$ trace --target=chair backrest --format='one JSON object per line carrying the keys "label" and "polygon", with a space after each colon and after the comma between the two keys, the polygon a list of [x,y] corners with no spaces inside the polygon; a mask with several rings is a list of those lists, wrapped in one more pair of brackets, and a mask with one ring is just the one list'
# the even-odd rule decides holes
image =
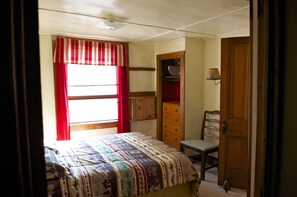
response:
{"label": "chair backrest", "polygon": [[220,123],[220,111],[218,110],[212,110],[214,111],[205,110],[204,113],[202,125],[201,132],[201,139],[204,140],[211,141],[217,143],[218,143],[219,139]]}

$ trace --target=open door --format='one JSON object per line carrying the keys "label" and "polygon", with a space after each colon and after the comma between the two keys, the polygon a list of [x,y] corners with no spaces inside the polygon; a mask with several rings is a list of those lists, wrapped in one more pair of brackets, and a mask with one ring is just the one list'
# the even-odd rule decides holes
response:
{"label": "open door", "polygon": [[220,138],[218,184],[223,185],[226,191],[225,186],[233,188],[237,188],[246,190],[248,185],[248,138],[249,102],[250,87],[249,86],[250,62],[250,50],[249,37],[240,37],[236,38],[223,38],[221,44],[221,98],[220,102],[221,120]]}

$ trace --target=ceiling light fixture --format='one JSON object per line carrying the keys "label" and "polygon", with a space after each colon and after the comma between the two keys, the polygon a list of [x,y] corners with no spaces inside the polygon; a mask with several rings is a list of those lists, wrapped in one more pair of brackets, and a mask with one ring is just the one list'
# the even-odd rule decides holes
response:
{"label": "ceiling light fixture", "polygon": [[120,28],[124,26],[124,24],[116,22],[117,21],[114,21],[106,19],[107,20],[101,21],[97,24],[98,29],[99,28],[109,30],[115,30]]}

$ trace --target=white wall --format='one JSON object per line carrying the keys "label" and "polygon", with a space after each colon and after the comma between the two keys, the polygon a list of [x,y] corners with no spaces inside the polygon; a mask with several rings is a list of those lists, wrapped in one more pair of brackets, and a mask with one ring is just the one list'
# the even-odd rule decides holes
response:
{"label": "white wall", "polygon": [[[56,139],[56,121],[55,100],[54,77],[53,54],[52,40],[52,36],[47,34],[42,34],[39,36],[40,42],[40,56],[42,99],[43,120],[44,138],[54,140]],[[130,44],[129,49],[129,60],[130,66],[135,67],[139,66],[144,67],[156,67],[155,58],[154,46],[148,45]],[[130,91],[156,91],[156,75],[155,71],[134,71],[130,73]],[[156,120],[148,120],[146,121],[135,121],[131,122],[131,131],[140,131],[156,137]],[[99,135],[104,135],[113,134],[117,132],[117,128],[111,128],[107,129],[100,129],[79,131],[75,131],[71,132],[71,139],[76,139],[84,137],[89,137]]]}
{"label": "white wall", "polygon": [[203,109],[206,110],[220,110],[220,83],[216,86],[214,81],[206,80],[208,76],[208,72],[209,68],[218,68],[220,72],[221,64],[221,59],[220,61],[221,55],[221,39],[219,38],[215,38],[213,39],[209,39],[205,40],[204,57],[204,76],[203,74],[204,90],[203,94],[204,100],[204,105]]}
{"label": "white wall", "polygon": [[[208,68],[212,67],[216,67],[220,68],[220,38],[209,39],[205,40],[190,38],[182,38],[160,43],[153,46],[131,43],[129,45],[129,67],[151,67],[156,68],[156,55],[161,54],[179,51],[186,51],[186,55],[185,59],[186,63],[185,71],[186,75],[185,80],[185,109],[186,107],[185,119],[186,139],[190,139],[199,137],[203,110],[208,109],[218,109],[220,98],[220,85],[214,85],[213,81],[206,81]],[[54,82],[52,43],[52,39],[51,35],[40,35],[40,58],[41,74],[42,96],[43,113],[44,137],[48,139],[56,139],[56,124]],[[131,92],[144,91],[156,91],[156,70],[154,71],[129,71],[130,82],[129,87]],[[148,120],[144,121],[131,121],[131,131],[141,131],[155,137],[156,135],[156,120]],[[73,132],[73,137],[84,135],[92,135],[109,134],[107,131],[93,130],[88,131],[79,131]],[[110,129],[110,134],[116,132],[114,128]]]}
{"label": "white wall", "polygon": [[52,43],[52,39],[51,35],[46,34],[39,36],[40,42],[40,60],[41,80],[41,84],[42,104],[43,122],[44,138],[47,139],[51,139],[55,140],[56,138],[56,118],[55,103],[54,80],[53,60]]}
{"label": "white wall", "polygon": [[[156,68],[156,59],[153,45],[145,45],[139,44],[129,43],[129,67],[143,67]],[[156,91],[156,71],[130,71],[129,74],[130,82],[129,87],[131,92],[155,91]]]}
{"label": "white wall", "polygon": [[[130,43],[129,46],[129,67],[143,67],[156,68],[156,61],[155,50],[153,45],[149,45]],[[130,83],[129,86],[130,92],[156,91],[156,70],[154,71],[130,71],[129,74]],[[145,133],[154,137],[156,137],[156,119],[152,120],[134,121],[130,121],[131,131],[137,131]]]}
{"label": "white wall", "polygon": [[202,121],[203,108],[204,76],[204,40],[196,38],[186,38],[185,41],[185,139],[196,139],[200,137],[200,133]]}
{"label": "white wall", "polygon": [[165,42],[161,42],[155,45],[155,49],[156,55],[170,53],[180,51],[184,51],[185,49],[185,38],[178,38],[180,39],[176,39]]}
{"label": "white wall", "polygon": [[107,135],[116,134],[117,132],[117,128],[115,127],[116,128],[99,129],[87,130],[75,131],[71,131],[71,139],[80,139],[92,137],[102,135]]}

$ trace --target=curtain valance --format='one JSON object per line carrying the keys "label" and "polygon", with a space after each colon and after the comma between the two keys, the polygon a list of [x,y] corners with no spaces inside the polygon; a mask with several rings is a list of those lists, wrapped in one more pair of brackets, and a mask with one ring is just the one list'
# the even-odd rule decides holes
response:
{"label": "curtain valance", "polygon": [[98,41],[86,40],[71,38],[57,37],[56,41],[56,45],[54,53],[54,63],[75,64],[100,65],[110,65],[123,66],[127,66],[127,44],[123,43],[117,43]]}

